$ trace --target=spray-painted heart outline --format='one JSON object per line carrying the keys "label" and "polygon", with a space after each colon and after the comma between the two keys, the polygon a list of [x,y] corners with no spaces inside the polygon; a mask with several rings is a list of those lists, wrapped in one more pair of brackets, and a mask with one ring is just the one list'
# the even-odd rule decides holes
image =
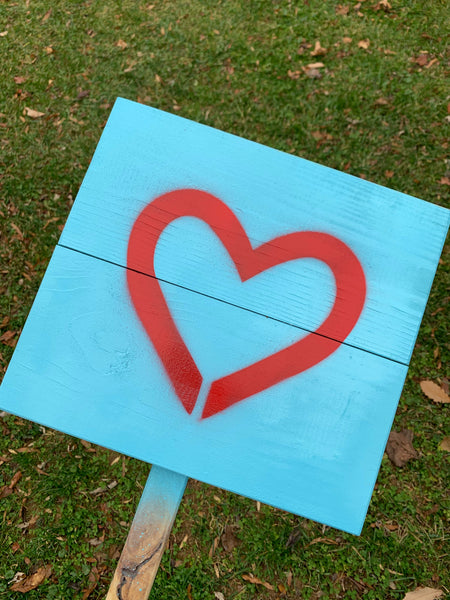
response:
{"label": "spray-painted heart outline", "polygon": [[[314,366],[332,354],[347,337],[360,317],[366,297],[366,280],[362,266],[353,251],[341,240],[329,234],[315,231],[302,231],[286,234],[253,249],[245,231],[233,211],[222,200],[207,192],[194,189],[180,189],[163,194],[147,205],[138,216],[130,233],[127,255],[127,284],[135,310],[153,344],[180,401],[189,414],[193,411],[203,380],[202,375],[183,340],[173,319],[154,271],[155,250],[160,235],[173,220],[185,216],[195,217],[205,222],[219,238],[229,254],[243,283],[261,272],[288,261],[301,258],[314,258],[326,263],[334,275],[336,286],[335,300],[329,315],[317,329],[291,345],[240,370],[214,381],[211,385],[201,417],[207,418],[249,397]],[[142,275],[144,263],[147,276]]]}

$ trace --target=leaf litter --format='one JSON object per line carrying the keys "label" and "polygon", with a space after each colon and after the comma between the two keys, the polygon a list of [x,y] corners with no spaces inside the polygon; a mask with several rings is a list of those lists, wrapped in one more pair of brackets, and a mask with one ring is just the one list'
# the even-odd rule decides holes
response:
{"label": "leaf litter", "polygon": [[398,467],[403,467],[411,460],[417,458],[418,455],[412,444],[413,436],[413,431],[406,429],[399,432],[393,431],[390,433],[386,447],[386,452],[391,462]]}
{"label": "leaf litter", "polygon": [[430,380],[422,380],[420,383],[421,390],[426,396],[434,402],[439,403],[450,403],[450,397],[439,385],[434,382]]}
{"label": "leaf litter", "polygon": [[47,565],[37,569],[34,573],[21,579],[20,581],[16,581],[11,587],[11,591],[26,593],[37,588],[40,585],[51,575],[52,570],[51,565]]}

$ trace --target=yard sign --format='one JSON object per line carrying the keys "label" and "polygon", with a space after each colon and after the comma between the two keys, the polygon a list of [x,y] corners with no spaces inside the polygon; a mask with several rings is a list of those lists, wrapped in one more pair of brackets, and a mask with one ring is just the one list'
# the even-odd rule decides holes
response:
{"label": "yard sign", "polygon": [[360,533],[448,226],[450,213],[443,208],[140,104],[118,98],[52,258],[0,390],[0,406],[7,411],[151,463],[356,534]]}

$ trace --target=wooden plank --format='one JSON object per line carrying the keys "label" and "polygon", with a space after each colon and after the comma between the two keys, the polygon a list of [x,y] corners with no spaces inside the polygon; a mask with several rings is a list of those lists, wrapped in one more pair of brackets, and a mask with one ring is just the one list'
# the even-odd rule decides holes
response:
{"label": "wooden plank", "polygon": [[308,337],[299,329],[169,284],[162,284],[162,291],[180,334],[202,376],[202,385],[191,415],[186,411],[132,304],[127,287],[125,269],[58,246],[55,251],[0,390],[0,407],[13,413],[163,467],[357,534],[361,529],[406,372],[405,366],[342,344],[328,358],[209,417],[202,418],[204,404],[213,383]]}
{"label": "wooden plank", "polygon": [[[170,190],[186,188],[205,190],[224,202],[240,222],[254,248],[281,236],[306,231],[320,232],[338,238],[352,250],[361,263],[367,279],[367,294],[363,317],[347,338],[348,343],[408,365],[449,222],[449,211],[403,194],[142,105],[119,99],[114,108],[62,235],[60,243],[125,266],[129,234],[138,216],[149,202]],[[333,305],[335,292],[332,272],[322,260],[313,257],[287,261],[241,284],[233,261],[209,225],[197,218],[186,216],[172,222],[162,233],[148,221],[148,238],[161,234],[156,247],[155,266],[144,253],[134,265],[138,270],[148,273],[154,269],[160,278],[311,331],[318,329]],[[345,292],[350,298],[354,290],[347,288]]]}
{"label": "wooden plank", "polygon": [[151,589],[177,513],[179,505],[187,483],[187,477],[153,465],[142,495],[123,550],[107,595],[106,600],[147,600]]}

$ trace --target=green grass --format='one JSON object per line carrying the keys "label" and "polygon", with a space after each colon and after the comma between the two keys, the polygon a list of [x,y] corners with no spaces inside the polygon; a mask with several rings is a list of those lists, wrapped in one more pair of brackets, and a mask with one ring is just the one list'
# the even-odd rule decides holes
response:
{"label": "green grass", "polygon": [[[347,15],[337,14],[338,2],[273,0],[219,1],[180,0],[55,2],[48,16],[49,2],[15,0],[0,3],[0,52],[2,74],[0,91],[0,337],[10,330],[12,337],[0,344],[0,372],[5,370],[43,274],[115,98],[120,95],[234,133],[448,207],[450,167],[448,160],[449,94],[446,46],[446,1],[391,0],[391,11],[376,10],[377,0],[367,0],[355,11],[355,2],[340,2],[350,8]],[[419,379],[431,379],[442,384],[449,363],[448,320],[450,261],[448,247],[443,255],[416,346],[394,427],[413,429],[419,458],[399,470],[384,458],[362,536],[354,537],[257,503],[244,498],[190,481],[151,598],[209,599],[221,591],[226,599],[400,599],[420,584],[448,591],[448,506],[445,493],[448,482],[448,455],[437,447],[448,430],[447,406],[433,404],[420,393]],[[0,500],[0,598],[17,599],[24,595],[10,591],[9,582],[17,571],[29,573],[43,565],[52,564],[52,576],[27,595],[28,599],[81,599],[92,582],[99,580],[89,599],[104,597],[148,472],[148,466],[99,447],[84,447],[80,441],[12,416],[0,418],[0,489],[20,470],[22,475],[12,494]],[[210,549],[230,526],[241,542],[229,553],[219,544],[212,554]],[[320,78],[309,78],[301,67],[321,61]],[[241,578],[249,573],[274,587],[272,591]],[[327,51],[324,56],[310,56],[317,39]],[[45,114],[36,120],[26,115],[26,107]],[[368,48],[357,47],[361,40],[369,40]],[[108,489],[101,494],[90,493],[100,487]]]}

